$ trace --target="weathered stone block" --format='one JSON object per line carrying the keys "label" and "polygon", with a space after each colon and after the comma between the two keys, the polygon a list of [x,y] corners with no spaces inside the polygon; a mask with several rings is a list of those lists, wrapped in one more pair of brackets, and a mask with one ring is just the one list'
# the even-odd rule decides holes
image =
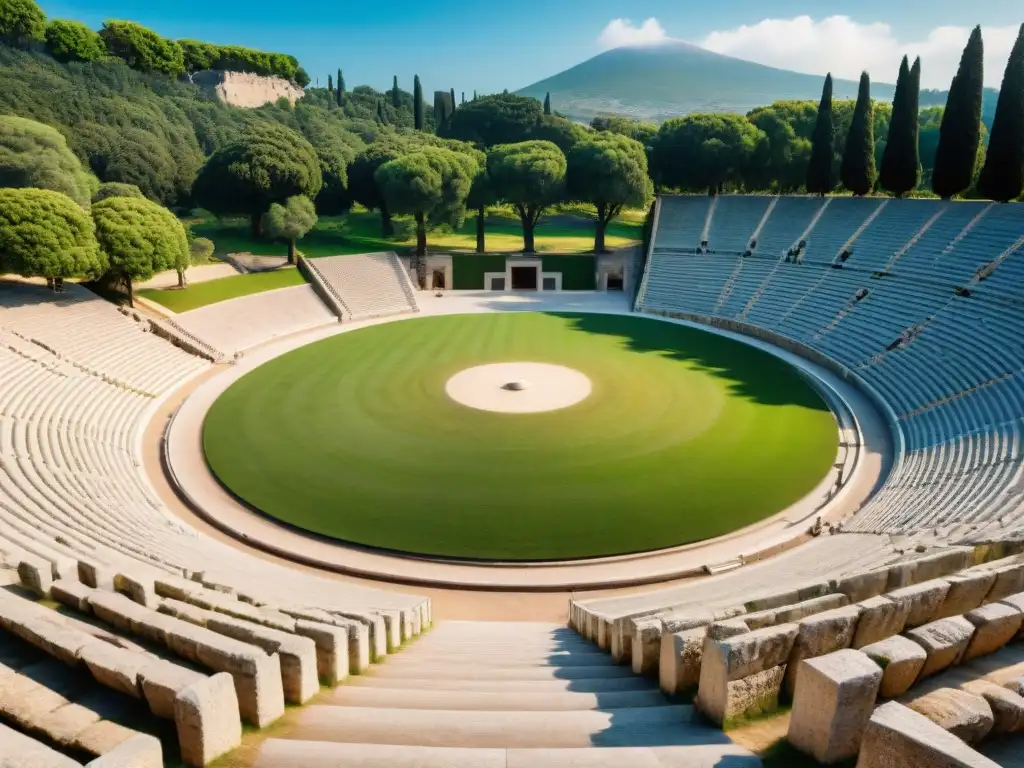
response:
{"label": "weathered stone block", "polygon": [[81,583],[93,588],[110,592],[114,592],[114,569],[108,565],[96,561],[79,559],[77,565],[78,576]]}
{"label": "weathered stone block", "polygon": [[999,650],[1018,634],[1024,621],[1024,615],[1014,607],[1006,603],[992,603],[965,613],[963,617],[975,627],[975,632],[963,656],[962,661],[967,661]]}
{"label": "weathered stone block", "polygon": [[913,576],[913,583],[917,584],[942,577],[970,567],[974,564],[974,552],[973,547],[950,547],[914,560],[915,568]]}
{"label": "weathered stone block", "polygon": [[726,683],[722,690],[711,693],[703,697],[698,693],[697,706],[710,720],[726,730],[738,724],[745,718],[751,718],[774,712],[778,707],[780,694],[786,666],[782,665],[753,674],[743,678]]}
{"label": "weathered stone block", "polygon": [[873,712],[882,676],[882,670],[861,652],[846,649],[801,662],[787,739],[795,748],[814,757],[818,762],[831,763],[853,758],[858,753],[864,730]]}
{"label": "weathered stone block", "polygon": [[321,682],[329,686],[333,687],[346,680],[349,674],[348,633],[344,628],[298,619],[295,623],[295,634],[313,639],[316,647],[317,663],[317,671]]}
{"label": "weathered stone block", "polygon": [[950,584],[950,588],[935,618],[943,618],[964,614],[980,606],[985,600],[996,580],[996,573],[979,569],[967,571],[951,575],[945,580]]}
{"label": "weathered stone block", "polygon": [[161,744],[156,737],[146,734],[138,733],[119,744],[115,748],[96,759],[86,764],[86,768],[163,768],[164,764]]}
{"label": "weathered stone block", "polygon": [[118,648],[101,640],[97,640],[81,649],[80,658],[85,663],[93,677],[102,685],[129,695],[135,698],[142,698],[142,694],[138,681],[140,671],[153,662],[151,658],[135,651]]}
{"label": "weathered stone block", "polygon": [[806,617],[799,622],[799,631],[788,660],[785,683],[786,694],[792,698],[795,691],[803,660],[819,657],[849,647],[852,643],[860,613],[860,608],[856,606],[847,606]]}
{"label": "weathered stone block", "polygon": [[883,671],[880,695],[886,698],[894,698],[903,694],[915,683],[927,659],[927,653],[919,644],[900,635],[896,635],[862,648],[862,652],[874,661]]}
{"label": "weathered stone block", "polygon": [[933,622],[905,633],[907,637],[920,645],[926,652],[927,656],[925,664],[919,676],[919,680],[941,671],[959,662],[974,633],[974,626],[962,617],[952,617]]}
{"label": "weathered stone block", "polygon": [[895,602],[883,596],[877,596],[863,601],[857,604],[861,611],[852,645],[855,649],[876,643],[903,631],[910,608],[909,601]]}
{"label": "weathered stone block", "polygon": [[53,581],[50,563],[34,558],[24,558],[18,563],[17,572],[22,585],[40,597],[49,597]]}
{"label": "weathered stone block", "polygon": [[1013,563],[993,570],[996,577],[992,588],[985,599],[990,602],[1000,601],[1010,596],[1024,592],[1024,563]]}
{"label": "weathered stone block", "polygon": [[717,621],[708,626],[707,631],[707,635],[713,639],[717,640],[721,640],[748,633],[750,629],[742,619],[737,618]]}
{"label": "weathered stone block", "polygon": [[51,596],[55,601],[82,613],[88,613],[90,609],[88,599],[92,589],[82,583],[68,579],[62,579],[53,583],[51,587]]}
{"label": "weathered stone block", "polygon": [[837,587],[838,592],[846,596],[851,603],[857,603],[882,594],[887,590],[889,572],[887,568],[852,575],[839,580]]}
{"label": "weathered stone block", "polygon": [[206,679],[205,675],[175,664],[159,660],[152,660],[150,664],[140,670],[138,676],[139,685],[152,713],[158,717],[172,720],[175,715],[175,700],[179,692]]}
{"label": "weathered stone block", "polygon": [[796,622],[802,619],[849,605],[850,601],[846,595],[837,593],[807,600],[793,605],[785,606],[775,609],[773,625]]}
{"label": "weathered stone block", "polygon": [[912,628],[923,625],[933,620],[949,590],[949,583],[943,580],[936,579],[900,589],[889,593],[886,597],[894,602],[909,606],[905,627]]}
{"label": "weathered stone block", "polygon": [[662,624],[659,616],[633,620],[632,624],[631,641],[632,645],[631,656],[632,669],[635,674],[647,676],[653,673],[658,662],[660,654]]}
{"label": "weathered stone block", "polygon": [[994,717],[990,706],[984,698],[959,689],[943,688],[931,692],[911,702],[910,708],[922,715],[946,731],[968,743],[980,741],[991,731],[994,725]]}
{"label": "weathered stone block", "polygon": [[[1012,608],[1023,614],[1024,614],[1024,593],[1014,593],[1014,594],[1003,597],[999,602]],[[1018,633],[1018,637],[1024,636],[1024,625],[1022,625],[1021,631]]]}
{"label": "weathered stone block", "polygon": [[996,763],[986,758],[923,716],[896,702],[891,702],[876,709],[867,726],[856,766],[860,768],[1000,768]]}
{"label": "weathered stone block", "polygon": [[986,680],[972,680],[961,686],[963,690],[971,694],[984,698],[991,708],[994,720],[992,734],[1018,733],[1024,730],[1024,697],[1013,691]]}
{"label": "weathered stone block", "polygon": [[659,684],[662,691],[671,695],[695,688],[699,682],[703,644],[707,633],[707,626],[671,634],[663,633],[659,666]]}
{"label": "weathered stone block", "polygon": [[183,761],[189,766],[202,767],[240,745],[242,732],[239,714],[239,704],[231,677],[224,673],[220,673],[196,683],[181,691],[175,700],[174,717]]}

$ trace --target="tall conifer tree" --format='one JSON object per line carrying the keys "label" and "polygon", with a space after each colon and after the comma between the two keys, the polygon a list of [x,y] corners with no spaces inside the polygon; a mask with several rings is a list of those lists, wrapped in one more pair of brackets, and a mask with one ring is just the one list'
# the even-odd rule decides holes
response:
{"label": "tall conifer tree", "polygon": [[454,112],[457,108],[456,94],[453,87],[450,91],[451,103],[451,111]]}
{"label": "tall conifer tree", "polygon": [[547,92],[545,97],[544,104],[544,115],[552,115],[551,103],[550,92]]}
{"label": "tall conifer tree", "polygon": [[832,191],[835,185],[833,166],[834,150],[834,125],[832,105],[833,83],[830,72],[826,77],[818,110],[816,123],[812,136],[812,151],[808,166],[806,186],[809,193],[823,195]]}
{"label": "tall conifer tree", "polygon": [[932,190],[945,200],[968,189],[972,184],[981,136],[980,132],[983,88],[983,44],[980,25],[973,30],[963,53],[957,73],[953,79],[939,131],[939,143],[936,152],[932,183]]}
{"label": "tall conifer tree", "polygon": [[892,107],[892,116],[879,179],[881,186],[897,197],[901,197],[916,188],[920,180],[919,137],[919,107],[920,57],[916,60],[912,70],[908,66],[908,60],[905,55],[901,64]]}
{"label": "tall conifer tree", "polygon": [[328,90],[332,92],[332,94],[334,90],[333,79],[332,75],[328,74]]}
{"label": "tall conifer tree", "polygon": [[857,99],[848,134],[841,166],[841,179],[845,187],[856,195],[861,196],[868,194],[873,188],[877,177],[874,148],[874,122],[873,105],[870,93],[870,80],[867,72],[862,72]]}
{"label": "tall conifer tree", "polygon": [[336,96],[336,100],[339,106],[343,104],[345,93],[345,83],[342,71],[339,67],[337,74],[336,84],[337,88]]}
{"label": "tall conifer tree", "polygon": [[401,107],[400,91],[399,89],[397,75],[395,75],[393,79],[393,85],[391,93],[392,105],[397,109]]}
{"label": "tall conifer tree", "polygon": [[423,97],[421,84],[418,74],[414,78],[413,106],[414,126],[415,130],[423,130]]}
{"label": "tall conifer tree", "polygon": [[1022,24],[1015,44],[1009,58],[1000,90],[985,163],[978,186],[982,195],[996,201],[1007,202],[1020,196],[1024,190],[1024,24]]}

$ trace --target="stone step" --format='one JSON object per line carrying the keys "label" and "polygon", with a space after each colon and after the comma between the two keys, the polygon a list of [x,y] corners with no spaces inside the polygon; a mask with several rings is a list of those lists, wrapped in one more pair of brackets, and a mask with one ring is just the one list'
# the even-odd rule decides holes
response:
{"label": "stone step", "polygon": [[412,666],[430,664],[460,664],[468,663],[481,666],[548,666],[557,667],[580,666],[617,666],[610,655],[598,651],[593,652],[534,651],[518,649],[510,649],[508,653],[494,652],[481,653],[477,652],[420,653],[421,649],[417,648],[415,653],[402,653],[387,657],[386,662],[389,666]]}
{"label": "stone step", "polygon": [[409,768],[726,768],[761,768],[761,760],[743,749],[722,739],[719,743],[674,747],[555,749],[532,749],[438,748],[337,743],[270,739],[262,744],[254,768]]}
{"label": "stone step", "polygon": [[496,681],[492,680],[416,678],[397,677],[387,678],[373,674],[350,677],[345,683],[345,688],[356,687],[466,691],[489,692],[499,690],[507,692],[544,693],[567,691],[586,693],[599,693],[617,691],[640,691],[657,690],[657,685],[652,681],[636,676],[611,678],[527,680],[517,679]]}
{"label": "stone step", "polygon": [[501,748],[580,748],[600,746],[675,746],[723,741],[723,733],[694,718],[693,707],[681,705],[598,711],[447,711],[315,705],[296,711],[294,734],[305,740],[438,747]]}
{"label": "stone step", "polygon": [[481,691],[354,687],[345,685],[337,688],[318,703],[343,706],[439,710],[496,711],[554,711],[628,708],[666,706],[669,702],[658,690],[618,691],[595,693],[564,691],[528,692],[507,690],[504,685],[499,685],[497,690]]}
{"label": "stone step", "polygon": [[628,667],[610,664],[562,667],[523,665],[494,666],[474,663],[472,659],[467,659],[465,663],[433,663],[429,662],[393,664],[388,661],[373,668],[367,673],[367,677],[401,677],[443,679],[525,680],[619,678],[633,676],[632,670]]}

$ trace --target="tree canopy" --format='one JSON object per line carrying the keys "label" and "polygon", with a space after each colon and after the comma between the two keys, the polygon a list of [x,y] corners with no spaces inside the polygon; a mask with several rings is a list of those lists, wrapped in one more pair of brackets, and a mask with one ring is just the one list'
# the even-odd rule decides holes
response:
{"label": "tree canopy", "polygon": [[255,233],[260,231],[260,220],[271,204],[299,194],[314,199],[323,187],[322,172],[316,152],[310,143],[296,132],[281,125],[267,123],[250,125],[236,142],[213,155],[202,168],[193,187],[193,197],[198,204],[219,215],[244,214],[251,216]]}
{"label": "tree canopy", "polygon": [[273,237],[285,240],[288,244],[288,264],[295,264],[295,246],[296,240],[301,238],[315,226],[318,219],[314,204],[307,197],[299,196],[294,196],[287,199],[283,204],[273,203],[266,214],[266,223],[265,227],[267,234]]}
{"label": "tree canopy", "polygon": [[63,193],[82,206],[88,206],[99,184],[94,176],[82,167],[78,159],[70,150],[64,137],[55,128],[24,118],[5,115],[0,117],[0,187],[34,188],[47,189]]}
{"label": "tree canopy", "polygon": [[146,199],[129,197],[110,197],[92,206],[92,214],[96,229],[96,239],[109,260],[109,272],[128,287],[130,303],[134,304],[134,282],[149,280],[156,272],[178,268],[183,264],[187,266],[190,259],[189,247],[185,230],[180,221],[167,209]]}
{"label": "tree canopy", "polygon": [[566,188],[569,199],[591,203],[595,206],[597,214],[594,252],[603,252],[605,228],[627,206],[639,208],[650,204],[653,194],[653,185],[649,176],[644,148],[638,141],[617,134],[606,133],[578,142],[567,155]]}
{"label": "tree canopy", "polygon": [[811,138],[812,147],[807,169],[806,189],[810,193],[824,195],[832,191],[835,185],[834,160],[834,148],[835,134],[832,101],[833,85],[831,74],[827,74]]}
{"label": "tree canopy", "polygon": [[958,70],[953,80],[945,110],[942,117],[932,179],[932,188],[941,198],[950,198],[967,190],[973,182],[981,139],[981,121],[983,78],[983,43],[980,26],[974,29],[962,55]]}
{"label": "tree canopy", "polygon": [[0,5],[0,41],[9,45],[22,47],[43,40],[45,31],[45,14],[34,0],[1,0]]}
{"label": "tree canopy", "polygon": [[513,205],[522,223],[525,253],[535,252],[534,228],[548,207],[562,199],[565,191],[566,157],[554,143],[537,140],[494,146],[488,156],[488,172],[495,191],[499,198]]}
{"label": "tree canopy", "polygon": [[452,138],[477,144],[484,148],[521,141],[531,136],[543,117],[542,106],[536,99],[504,93],[475,99],[456,111],[443,135]]}
{"label": "tree canopy", "polygon": [[726,182],[742,183],[743,176],[765,136],[745,116],[723,113],[697,114],[668,120],[661,127],[653,145],[652,158],[658,183],[669,188],[719,191]]}
{"label": "tree canopy", "polygon": [[845,187],[856,195],[861,196],[868,194],[873,188],[877,177],[875,157],[874,124],[873,104],[871,100],[869,75],[865,71],[861,76],[858,97],[847,136],[841,168],[841,180]]}
{"label": "tree canopy", "polygon": [[163,38],[151,30],[133,22],[113,20],[105,22],[99,33],[110,54],[125,61],[130,67],[146,72],[158,72],[177,77],[185,71],[184,55],[181,47],[177,42]]}
{"label": "tree canopy", "polygon": [[96,203],[111,197],[132,197],[141,198],[145,197],[140,189],[136,185],[117,182],[108,182],[100,185],[98,191],[92,196],[92,203]]}
{"label": "tree canopy", "polygon": [[911,70],[908,64],[908,58],[904,56],[899,70],[892,108],[892,114],[879,179],[881,186],[899,198],[915,189],[920,181],[919,124],[919,98],[921,65],[918,57]]}
{"label": "tree canopy", "polygon": [[101,252],[94,234],[94,226],[87,211],[66,195],[52,190],[29,188],[0,188],[0,272],[57,279],[84,277],[98,277],[106,267],[106,258]]}
{"label": "tree canopy", "polygon": [[1019,197],[1024,189],[1024,24],[1022,24],[1015,44],[1008,60],[1002,83],[985,162],[978,184],[980,193],[994,200],[1006,202]]}
{"label": "tree canopy", "polygon": [[99,34],[81,22],[70,20],[54,19],[47,24],[45,32],[46,49],[49,54],[59,61],[65,62],[74,61],[94,62],[104,59],[107,54],[105,46]]}

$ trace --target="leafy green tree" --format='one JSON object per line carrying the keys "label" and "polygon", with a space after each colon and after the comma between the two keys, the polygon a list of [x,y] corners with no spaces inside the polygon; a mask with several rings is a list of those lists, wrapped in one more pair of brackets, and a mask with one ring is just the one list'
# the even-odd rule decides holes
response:
{"label": "leafy green tree", "polygon": [[528,134],[523,139],[549,141],[555,144],[566,154],[578,143],[593,136],[593,131],[582,125],[571,120],[556,116],[543,116],[539,122],[535,124]]}
{"label": "leafy green tree", "polygon": [[212,259],[215,248],[214,244],[210,239],[203,237],[199,237],[191,240],[189,244],[188,257],[188,264],[183,265],[179,264],[176,269],[178,277],[178,287],[182,288],[186,287],[186,271],[188,267],[194,264],[206,264]]}
{"label": "leafy green tree", "polygon": [[550,92],[547,92],[544,99],[543,108],[543,114],[548,116],[552,115]]}
{"label": "leafy green tree", "polygon": [[423,114],[423,96],[421,83],[418,74],[414,78],[413,105],[414,125],[414,129],[418,131],[422,131],[424,127]]}
{"label": "leafy green tree", "polygon": [[1022,24],[1015,44],[1009,57],[1003,79],[987,151],[986,161],[978,183],[979,190],[985,197],[1002,202],[1007,202],[1020,196],[1024,188],[1024,24]]}
{"label": "leafy green tree", "polygon": [[296,256],[296,240],[301,238],[315,227],[318,220],[315,207],[312,201],[303,196],[294,196],[287,199],[283,205],[276,203],[272,204],[266,215],[266,222],[265,229],[271,237],[285,240],[288,245],[288,264],[295,264]]}
{"label": "leafy green tree", "polygon": [[427,245],[427,222],[456,224],[464,214],[466,203],[477,168],[476,162],[471,155],[437,147],[425,147],[401,156],[382,165],[375,172],[377,184],[391,211],[413,215],[416,222],[416,244],[415,259],[421,289],[425,281],[424,262]]}
{"label": "leafy green tree", "polygon": [[488,156],[488,170],[496,195],[514,207],[520,219],[523,229],[524,253],[535,253],[535,228],[548,207],[564,199],[567,160],[560,149],[550,142],[540,140],[494,146]]}
{"label": "leafy green tree", "polygon": [[44,39],[46,24],[46,18],[44,13],[34,0],[0,0],[0,42],[17,47],[26,47]]}
{"label": "leafy green tree", "polygon": [[0,271],[31,277],[42,277],[54,282],[58,288],[64,279],[99,276],[106,267],[106,261],[98,246],[94,233],[94,227],[87,211],[66,195],[50,190],[27,188],[20,189],[2,188],[0,192]]}
{"label": "leafy green tree", "polygon": [[92,196],[98,187],[98,183],[94,176],[83,168],[79,160],[69,148],[63,135],[50,126],[20,117],[5,115],[0,117],[0,187],[48,189],[65,194],[83,207],[88,207]]}
{"label": "leafy green tree", "polygon": [[111,197],[92,206],[92,214],[100,247],[109,260],[110,274],[127,287],[130,305],[134,306],[134,282],[148,280],[157,272],[178,268],[189,263],[189,247],[184,226],[169,210],[149,200],[129,197]]}
{"label": "leafy green tree", "polygon": [[59,61],[63,62],[78,61],[93,62],[102,60],[106,55],[106,50],[100,35],[81,22],[69,20],[55,19],[47,24],[45,32],[46,49],[49,54]]}
{"label": "leafy green tree", "polygon": [[182,179],[179,174],[181,169],[172,154],[169,145],[154,134],[134,128],[128,128],[115,137],[103,158],[102,177],[105,181],[136,185],[142,192],[144,196],[163,205],[171,205],[188,196],[188,179]]}
{"label": "leafy green tree", "polygon": [[111,20],[105,22],[99,34],[105,44],[109,54],[125,61],[130,67],[146,72],[157,72],[176,77],[185,72],[184,52],[178,43],[161,37],[151,30],[132,22]]}
{"label": "leafy green tree", "polygon": [[833,84],[830,72],[826,78],[813,133],[811,138],[812,150],[808,165],[806,186],[809,193],[823,195],[832,191],[835,185],[834,162],[834,147],[835,135],[832,105]]}
{"label": "leafy green tree", "polygon": [[312,145],[294,130],[272,123],[257,123],[249,126],[235,143],[214,154],[202,168],[193,187],[193,198],[197,204],[218,215],[250,215],[254,236],[260,236],[262,216],[273,203],[298,195],[314,199],[320,191],[323,183],[320,162]]}
{"label": "leafy green tree", "polygon": [[648,174],[647,159],[644,146],[632,139],[609,132],[578,142],[568,154],[566,178],[567,195],[570,199],[594,204],[597,214],[594,251],[599,254],[605,251],[605,234],[607,225],[617,217],[625,206],[638,208],[649,205],[653,196],[653,185]]}
{"label": "leafy green tree", "polygon": [[379,210],[381,215],[382,235],[387,238],[395,234],[391,217],[392,212],[377,183],[376,172],[379,167],[405,154],[406,150],[404,145],[392,139],[375,142],[368,146],[356,156],[348,168],[349,191],[353,199],[370,210]]}
{"label": "leafy green tree", "polygon": [[983,44],[980,25],[973,30],[963,53],[958,70],[953,80],[942,119],[932,178],[932,190],[945,200],[968,189],[973,183],[981,137],[981,120],[983,81]]}
{"label": "leafy green tree", "polygon": [[475,220],[476,252],[481,254],[486,253],[486,216],[487,208],[498,201],[487,167],[487,156],[481,152],[477,172],[473,179],[466,206],[476,211]]}
{"label": "leafy green tree", "polygon": [[766,141],[760,143],[753,156],[745,178],[745,185],[750,189],[769,189],[781,192],[794,192],[804,185],[807,177],[807,167],[811,153],[811,143],[808,139],[799,137],[791,123],[774,108],[768,107],[752,111],[747,119],[765,135]]}
{"label": "leafy green tree", "polygon": [[870,80],[868,74],[863,72],[860,79],[858,96],[847,139],[841,167],[841,179],[844,185],[857,196],[867,195],[873,188],[877,177],[875,159],[874,123],[873,106],[870,93]]}
{"label": "leafy green tree", "polygon": [[455,113],[449,123],[444,135],[450,138],[477,144],[484,148],[522,141],[533,134],[542,118],[542,106],[536,99],[504,93],[477,98]]}
{"label": "leafy green tree", "polygon": [[98,191],[93,195],[92,200],[93,204],[100,202],[110,197],[129,197],[144,198],[145,196],[140,189],[136,185],[117,182],[107,182],[100,185]]}
{"label": "leafy green tree", "polygon": [[652,164],[656,171],[658,183],[668,187],[694,190],[703,189],[717,194],[726,183],[740,185],[760,143],[766,141],[765,136],[743,115],[718,113],[714,114],[695,114],[669,120],[662,125],[652,151]]}
{"label": "leafy green tree", "polygon": [[892,116],[888,131],[879,179],[881,186],[899,198],[916,188],[920,181],[919,122],[920,59],[915,60],[912,71],[904,55],[900,68],[892,108]]}
{"label": "leafy green tree", "polygon": [[207,42],[188,39],[183,39],[176,42],[182,50],[185,71],[190,74],[201,71],[213,69],[220,63],[221,55],[220,47]]}

